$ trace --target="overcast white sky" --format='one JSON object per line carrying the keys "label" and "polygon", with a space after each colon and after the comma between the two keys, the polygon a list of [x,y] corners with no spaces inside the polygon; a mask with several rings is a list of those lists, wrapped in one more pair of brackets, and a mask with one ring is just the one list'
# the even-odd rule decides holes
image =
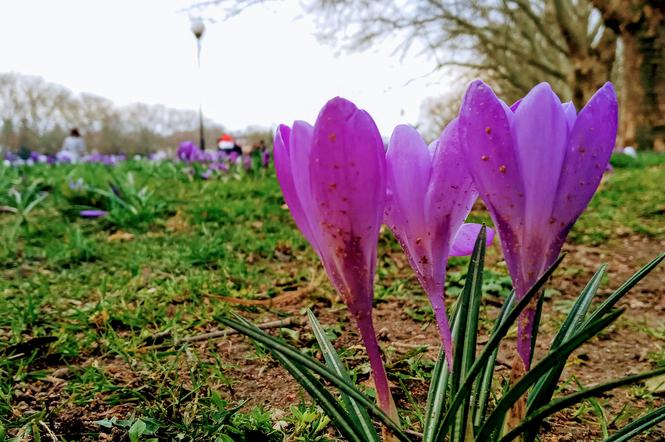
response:
{"label": "overcast white sky", "polygon": [[[414,55],[402,60],[392,53],[395,42],[389,42],[368,52],[336,55],[337,50],[316,40],[313,18],[303,15],[297,0],[285,0],[254,7],[231,19],[207,24],[202,53],[203,110],[206,115],[232,129],[241,129],[250,125],[273,126],[281,122],[290,123],[295,119],[314,120],[321,106],[331,97],[339,95],[352,100],[372,114],[384,135],[389,135],[396,123],[417,123],[422,99],[445,93],[449,89],[434,76],[419,78],[433,69],[432,61]],[[59,83],[76,92],[88,92],[108,97],[120,105],[137,101],[187,109],[198,108],[198,99],[195,40],[189,28],[189,16],[179,10],[194,2],[187,0],[0,0],[0,72],[10,71],[41,76],[49,81]],[[219,10],[212,9],[206,14],[211,18],[222,18]]]}

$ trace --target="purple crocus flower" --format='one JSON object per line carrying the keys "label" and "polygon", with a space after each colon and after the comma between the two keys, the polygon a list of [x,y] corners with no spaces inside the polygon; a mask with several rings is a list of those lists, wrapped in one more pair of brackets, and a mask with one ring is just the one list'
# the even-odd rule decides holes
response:
{"label": "purple crocus flower", "polygon": [[97,218],[104,217],[108,215],[108,212],[101,210],[92,209],[90,210],[83,210],[79,212],[80,216],[86,218]]}
{"label": "purple crocus flower", "polygon": [[[477,197],[471,177],[466,168],[457,133],[457,120],[453,120],[443,132],[439,140],[428,147],[416,130],[406,125],[396,126],[390,140],[387,153],[387,180],[388,200],[386,206],[386,223],[396,236],[432,305],[448,364],[452,369],[452,342],[444,298],[444,286],[448,256],[463,256],[471,253],[481,226],[476,224],[463,224]],[[493,231],[488,230],[488,245],[493,237]]]}
{"label": "purple crocus flower", "polygon": [[198,149],[199,150],[193,142],[189,141],[181,142],[177,151],[177,156],[181,161],[190,162]]}
{"label": "purple crocus flower", "polygon": [[224,162],[214,162],[209,165],[209,168],[217,171],[221,173],[225,173],[228,172],[229,168],[228,164]]}
{"label": "purple crocus flower", "polygon": [[270,162],[270,153],[266,150],[265,150],[261,152],[261,161],[262,167],[266,168],[269,166]]}
{"label": "purple crocus flower", "polygon": [[251,170],[252,166],[252,159],[250,155],[243,155],[242,158],[242,162],[243,168],[247,171]]}
{"label": "purple crocus flower", "polygon": [[9,151],[4,154],[4,159],[9,162],[12,163],[19,159],[18,155],[10,151]]}
{"label": "purple crocus flower", "polygon": [[[608,82],[595,94],[578,115],[572,103],[562,104],[548,84],[542,83],[531,90],[527,96],[510,107],[496,97],[492,90],[481,81],[474,81],[469,87],[464,98],[459,119],[460,137],[465,147],[465,160],[476,186],[492,217],[500,236],[503,250],[518,299],[522,298],[549,265],[555,261],[571,228],[588,204],[598,186],[614,146],[617,128],[617,101],[613,86]],[[525,311],[519,319],[517,348],[527,370],[530,368],[532,331],[535,311],[534,307]]]}
{"label": "purple crocus flower", "polygon": [[205,170],[206,171],[200,173],[200,178],[204,179],[202,180],[207,180],[212,176],[213,172],[213,170],[209,168]]}
{"label": "purple crocus flower", "polygon": [[367,112],[360,110],[351,102],[341,98],[334,98],[323,107],[313,127],[302,121],[296,121],[291,128],[280,124],[275,136],[274,158],[277,176],[286,202],[297,225],[317,253],[335,288],[347,306],[357,326],[369,356],[379,404],[383,410],[397,420],[397,415],[390,391],[372,321],[373,281],[375,272],[378,236],[383,216],[386,196],[386,172],[384,146],[379,132],[374,122]]}
{"label": "purple crocus flower", "polygon": [[69,155],[65,154],[67,153],[59,152],[56,157],[58,163],[67,164],[68,164],[72,162],[72,160]]}

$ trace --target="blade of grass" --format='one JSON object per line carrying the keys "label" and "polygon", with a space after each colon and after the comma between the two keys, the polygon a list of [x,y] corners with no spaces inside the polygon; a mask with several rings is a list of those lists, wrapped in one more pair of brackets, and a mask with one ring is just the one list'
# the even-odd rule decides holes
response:
{"label": "blade of grass", "polygon": [[665,420],[665,405],[636,420],[622,428],[607,438],[605,442],[625,442],[629,441],[637,435],[645,431],[659,423]]}
{"label": "blade of grass", "polygon": [[[513,440],[526,430],[531,429],[536,425],[539,425],[542,420],[555,413],[578,403],[587,398],[601,395],[610,390],[641,381],[653,377],[665,374],[665,366],[659,369],[634,375],[611,381],[553,400],[548,404],[536,410],[516,427],[502,437],[501,442],[507,442]],[[632,429],[624,430],[628,427],[638,428],[649,420],[646,415],[610,436],[606,442],[615,442],[629,439],[611,439],[619,433],[625,430],[626,435],[630,434],[631,436],[638,433],[631,433]],[[665,406],[659,410],[665,414]],[[657,417],[659,415],[655,412],[650,414]],[[660,418],[665,419],[665,415]]]}
{"label": "blade of grass", "polygon": [[337,401],[315,377],[310,374],[301,366],[285,357],[277,351],[273,351],[272,354],[277,360],[294,378],[307,392],[323,410],[343,436],[351,441],[358,442],[365,442],[368,440],[365,436],[363,430],[357,424],[341,406]]}
{"label": "blade of grass", "polygon": [[467,390],[470,389],[478,374],[484,367],[491,355],[498,347],[501,340],[508,332],[517,319],[519,315],[529,304],[552,274],[556,269],[563,259],[564,255],[561,255],[544,273],[530,290],[525,295],[509,313],[504,323],[499,326],[492,335],[471,368],[459,390],[451,402],[444,418],[440,420],[436,433],[436,440],[441,440],[446,433],[452,418],[461,404],[464,397],[468,394]]}
{"label": "blade of grass", "polygon": [[592,301],[607,270],[607,264],[603,264],[589,281],[579,296],[554,339],[550,348],[555,349],[565,340],[570,337],[575,330],[581,325],[588,311]]}
{"label": "blade of grass", "polygon": [[495,408],[483,424],[479,430],[476,440],[481,441],[489,440],[489,438],[497,429],[497,424],[503,420],[503,417],[514,404],[528,389],[532,385],[547,372],[551,369],[552,365],[559,361],[564,360],[576,349],[591,338],[595,336],[618,318],[623,312],[623,310],[617,310],[610,313],[585,327],[560,346],[556,352],[550,353],[520,379],[497,404]]}
{"label": "blade of grass", "polygon": [[[476,240],[469,265],[462,296],[466,301],[465,309],[461,311],[460,324],[460,330],[464,334],[459,338],[455,338],[456,345],[455,364],[453,375],[453,385],[452,392],[456,394],[461,379],[464,379],[475,359],[479,312],[482,293],[482,286],[486,240],[486,227],[483,226]],[[453,433],[450,440],[454,442],[461,442],[473,435],[468,435],[468,430],[473,428],[468,425],[468,413],[471,400],[471,388],[457,415]]]}
{"label": "blade of grass", "polygon": [[[350,440],[360,442],[365,442],[369,439],[365,438],[361,427],[353,420],[351,415],[342,408],[337,401],[319,381],[305,370],[301,365],[291,361],[278,352],[274,350],[261,346],[266,350],[281,364],[308,393],[323,410],[343,436]],[[261,331],[257,326],[239,315],[235,315],[239,321],[256,330]],[[317,325],[320,327],[317,320]]]}
{"label": "blade of grass", "polygon": [[431,383],[428,393],[426,412],[422,442],[434,442],[437,440],[434,438],[437,422],[443,414],[443,408],[447,394],[448,381],[449,377],[449,372],[445,356],[445,352],[441,348],[436,364],[432,373]]}
{"label": "blade of grass", "polygon": [[536,346],[539,329],[542,312],[543,305],[544,301],[544,293],[541,293],[538,298],[534,315],[532,333],[530,345],[531,350],[530,353],[530,365],[532,364]]}
{"label": "blade of grass", "polygon": [[[340,377],[352,382],[350,375],[340,359],[334,347],[327,337],[324,330],[311,310],[307,309],[307,314],[313,331],[327,365]],[[346,394],[342,392],[341,396],[344,403],[354,424],[359,428],[364,437],[364,441],[379,441],[379,437],[366,410]]]}
{"label": "blade of grass", "polygon": [[[426,410],[426,417],[424,427],[423,442],[436,442],[436,431],[437,425],[443,414],[443,407],[444,407],[449,386],[449,379],[450,371],[446,359],[444,350],[441,349],[437,363],[433,371],[428,396]],[[450,323],[453,328],[457,322],[459,302],[456,302],[452,309],[451,319]]]}
{"label": "blade of grass", "polygon": [[232,328],[271,349],[273,349],[292,361],[300,364],[330,382],[342,391],[352,397],[368,410],[370,414],[383,422],[397,438],[405,442],[410,442],[408,437],[390,417],[367,397],[357,390],[353,384],[340,377],[327,367],[310,357],[306,356],[299,352],[296,348],[285,343],[260,330],[257,330],[247,326],[241,322],[223,317],[217,319],[225,325]]}
{"label": "blade of grass", "polygon": [[609,436],[608,429],[608,425],[607,420],[605,415],[605,411],[598,401],[594,398],[590,398],[586,400],[588,400],[591,404],[598,419],[600,423],[603,438],[607,438]]}
{"label": "blade of grass", "polygon": [[[557,333],[551,345],[550,352],[554,351],[563,341],[569,338],[574,332],[578,330],[584,319],[600,284],[606,272],[607,265],[602,265],[590,280],[580,294],[567,316],[564,322]],[[549,403],[555,391],[561,375],[565,366],[565,360],[555,365],[549,373],[538,381],[532,390],[527,401],[527,415],[535,409]],[[536,434],[526,434],[524,438],[527,441],[535,440]]]}
{"label": "blade of grass", "polygon": [[626,281],[595,310],[592,313],[585,323],[586,324],[590,323],[601,317],[611,309],[624,295],[659,264],[665,259],[665,253],[662,253],[642,268]]}
{"label": "blade of grass", "polygon": [[[486,412],[492,385],[496,360],[498,353],[498,347],[491,354],[481,374],[477,383],[474,395],[475,401],[473,408],[473,420],[474,428],[478,428],[481,424]],[[493,332],[494,333],[501,324],[503,324],[514,301],[515,293],[513,290],[506,300],[496,320]]]}
{"label": "blade of grass", "polygon": [[[602,265],[587,284],[578,298],[552,343],[551,347],[552,351],[558,347],[563,340],[569,338],[571,334],[581,327],[593,299],[606,272],[607,265]],[[556,365],[547,376],[543,377],[536,385],[529,396],[527,414],[537,408],[549,403],[556,389],[557,384],[565,365],[565,360]],[[608,310],[637,283],[660,263],[665,256],[664,254],[653,260],[637,272],[609,297],[593,314],[586,323]],[[526,433],[524,437],[525,442],[535,441],[536,434]]]}

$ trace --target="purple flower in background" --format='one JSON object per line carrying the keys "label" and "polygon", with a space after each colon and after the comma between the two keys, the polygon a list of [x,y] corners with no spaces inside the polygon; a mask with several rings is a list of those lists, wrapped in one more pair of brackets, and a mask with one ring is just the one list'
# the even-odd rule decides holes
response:
{"label": "purple flower in background", "polygon": [[379,404],[393,419],[397,418],[372,321],[373,281],[375,272],[378,236],[383,216],[386,194],[385,152],[380,134],[372,118],[349,101],[335,97],[323,107],[313,127],[306,122],[296,121],[291,128],[280,124],[275,136],[274,158],[277,175],[285,200],[298,227],[317,253],[334,286],[346,304],[358,327],[369,357],[375,383]]}
{"label": "purple flower in background", "polygon": [[252,166],[252,159],[250,155],[243,155],[242,158],[242,164],[245,170],[251,170]]}
{"label": "purple flower in background", "polygon": [[228,164],[224,162],[214,162],[209,165],[209,168],[217,171],[221,173],[223,173],[228,172],[229,168]]}
{"label": "purple flower in background", "polygon": [[165,151],[161,150],[156,152],[151,152],[148,156],[148,160],[154,162],[160,162],[165,160],[168,158],[168,154]]}
{"label": "purple flower in background", "polygon": [[184,142],[180,143],[177,153],[178,158],[182,161],[188,162],[192,161],[196,153],[199,149],[193,142],[189,141]]}
{"label": "purple flower in background", "polygon": [[87,163],[91,163],[102,164],[108,166],[113,166],[117,165],[120,161],[125,161],[126,157],[122,154],[118,155],[98,153],[94,153],[87,156],[82,160]]}
{"label": "purple flower in background", "polygon": [[[396,127],[390,140],[386,156],[388,200],[386,206],[386,223],[396,236],[432,305],[449,367],[452,368],[452,342],[444,298],[444,286],[448,256],[463,256],[471,253],[481,226],[476,224],[463,224],[477,197],[471,178],[465,166],[457,134],[457,120],[453,120],[443,132],[440,138],[429,147],[414,128],[402,125]],[[493,231],[488,230],[488,244],[492,241]]]}
{"label": "purple flower in background", "polygon": [[227,160],[228,160],[229,156],[227,153],[222,150],[218,150],[217,153],[217,160],[215,160],[219,163],[221,163]]}
{"label": "purple flower in background", "polygon": [[266,168],[269,166],[270,162],[270,153],[266,150],[265,150],[261,152],[261,161],[262,167]]}
{"label": "purple flower in background", "polygon": [[229,155],[229,160],[233,165],[233,163],[237,163],[239,156],[237,152],[236,151],[232,151]]}
{"label": "purple flower in background", "polygon": [[72,160],[70,156],[63,152],[59,152],[56,157],[57,162],[60,163],[67,164],[72,162]]}
{"label": "purple flower in background", "polygon": [[9,162],[12,163],[18,160],[19,158],[19,156],[14,153],[10,151],[9,151],[4,154],[4,159]]}
{"label": "purple flower in background", "polygon": [[212,169],[208,169],[203,172],[200,173],[200,177],[204,180],[208,180],[212,175],[213,174],[213,170]]}
{"label": "purple flower in background", "polygon": [[90,210],[83,210],[79,212],[79,216],[86,218],[97,218],[104,217],[108,215],[108,212],[101,210],[92,209]]}
{"label": "purple flower in background", "polygon": [[[572,103],[562,104],[548,84],[542,83],[531,90],[527,96],[510,107],[497,98],[491,89],[481,81],[475,81],[469,87],[464,98],[459,119],[460,137],[464,145],[466,162],[475,184],[495,223],[518,299],[522,298],[547,267],[555,261],[572,226],[584,210],[595,192],[608,163],[615,141],[617,126],[617,101],[613,86],[608,82],[595,94],[578,115]],[[519,319],[517,348],[527,370],[530,366],[532,332],[535,311],[534,307],[525,311]]]}

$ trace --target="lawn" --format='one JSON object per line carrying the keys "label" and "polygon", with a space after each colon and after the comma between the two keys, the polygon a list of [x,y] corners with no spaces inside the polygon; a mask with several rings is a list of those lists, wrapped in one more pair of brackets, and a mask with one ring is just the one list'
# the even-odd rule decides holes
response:
{"label": "lawn", "polygon": [[[360,385],[368,385],[369,367],[359,340],[316,257],[294,225],[272,170],[239,171],[205,181],[185,172],[176,164],[127,161],[114,168],[97,164],[0,168],[0,356],[0,436],[13,440],[85,440],[142,440],[297,441],[339,440],[336,433],[306,395],[270,357],[241,336],[213,332],[224,329],[216,319],[234,310],[257,323],[283,322],[271,331],[312,354],[318,354],[312,333],[302,320],[305,308],[314,310]],[[548,286],[539,349],[544,349],[575,295],[601,263],[609,263],[609,276],[600,289],[605,295],[665,248],[665,159],[651,154],[638,161],[618,156],[589,208],[571,233],[564,263]],[[387,229],[380,237],[375,320],[404,426],[418,432],[423,420],[421,410],[438,345],[431,309],[394,238]],[[621,304],[629,310],[610,331],[579,350],[565,373],[561,393],[600,381],[665,365],[665,272],[661,266],[646,278]],[[592,440],[663,403],[663,398],[646,385],[636,385],[568,410],[548,422],[547,440]],[[512,287],[496,244],[488,250],[483,309],[486,329]],[[466,258],[454,258],[450,264],[446,290],[452,303],[460,292]],[[79,211],[92,208],[108,211],[103,218],[80,218]],[[646,441],[665,437],[662,424],[645,436]],[[480,202],[470,218],[489,221]],[[499,375],[508,378],[511,361],[504,357]]]}

